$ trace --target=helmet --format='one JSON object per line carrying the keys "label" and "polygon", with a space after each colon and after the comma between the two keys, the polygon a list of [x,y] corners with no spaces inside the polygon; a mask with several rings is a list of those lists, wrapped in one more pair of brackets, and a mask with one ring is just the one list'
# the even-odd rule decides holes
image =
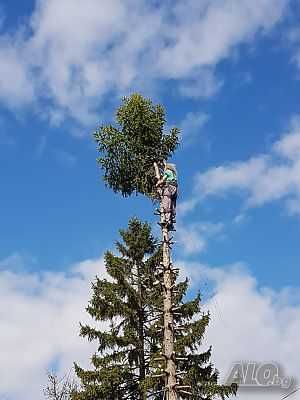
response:
{"label": "helmet", "polygon": [[166,163],[165,165],[165,169],[168,169],[172,171],[177,175],[176,165],[172,163]]}

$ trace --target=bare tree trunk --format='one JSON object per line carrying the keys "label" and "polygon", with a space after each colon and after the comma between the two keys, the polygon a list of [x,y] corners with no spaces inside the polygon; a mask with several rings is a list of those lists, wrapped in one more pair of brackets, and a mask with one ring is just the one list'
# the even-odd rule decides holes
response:
{"label": "bare tree trunk", "polygon": [[[144,381],[146,375],[145,354],[144,330],[144,313],[143,308],[142,291],[140,273],[140,268],[137,264],[138,287],[139,300],[139,304],[138,323],[139,324],[138,328],[139,340],[139,375],[140,381]],[[146,394],[140,391],[139,396],[140,400],[146,400]]]}
{"label": "bare tree trunk", "polygon": [[172,307],[172,287],[174,283],[174,276],[171,268],[170,249],[169,245],[170,241],[169,232],[167,227],[163,222],[163,214],[161,214],[162,231],[163,239],[163,248],[164,288],[164,300],[163,304],[164,322],[163,354],[166,359],[166,376],[165,380],[167,392],[166,400],[177,400],[177,394],[175,389],[176,381],[176,369],[174,347],[174,325]]}
{"label": "bare tree trunk", "polygon": [[[163,246],[162,244],[163,258],[163,286],[164,290],[163,313],[164,317],[163,338],[163,355],[166,360],[166,374],[165,378],[166,398],[168,400],[178,400],[176,389],[176,368],[174,346],[174,321],[172,307],[173,302],[172,299],[172,289],[175,282],[175,276],[172,270],[172,267],[170,253],[170,237],[168,227],[166,223],[161,198],[160,207],[160,223],[162,232]],[[154,163],[155,175],[159,181],[161,177],[157,163]]]}

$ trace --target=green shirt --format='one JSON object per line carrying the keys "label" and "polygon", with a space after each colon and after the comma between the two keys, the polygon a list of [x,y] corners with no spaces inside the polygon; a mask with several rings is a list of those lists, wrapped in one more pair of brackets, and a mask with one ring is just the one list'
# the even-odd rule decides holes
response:
{"label": "green shirt", "polygon": [[176,182],[177,180],[176,174],[171,170],[167,169],[168,170],[165,170],[163,177],[166,182],[169,183]]}

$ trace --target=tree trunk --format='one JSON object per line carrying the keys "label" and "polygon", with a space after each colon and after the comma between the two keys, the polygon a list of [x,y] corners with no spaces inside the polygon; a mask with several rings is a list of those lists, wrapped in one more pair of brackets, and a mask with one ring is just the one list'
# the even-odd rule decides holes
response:
{"label": "tree trunk", "polygon": [[[145,354],[144,331],[144,318],[143,301],[143,297],[142,299],[143,294],[141,285],[141,281],[140,268],[137,264],[138,287],[139,301],[138,323],[139,345],[139,382],[144,381],[146,375]],[[141,392],[140,390],[139,396],[140,400],[146,400],[146,394]]]}
{"label": "tree trunk", "polygon": [[178,398],[175,388],[176,382],[176,369],[174,347],[174,327],[172,307],[172,287],[174,283],[174,276],[171,267],[171,263],[169,241],[170,240],[168,228],[164,223],[164,217],[161,212],[161,217],[163,241],[163,257],[164,279],[164,300],[163,304],[164,320],[163,354],[166,359],[166,373],[165,384],[167,391],[166,400],[177,400]]}
{"label": "tree trunk", "polygon": [[[165,378],[166,400],[179,400],[175,389],[176,381],[176,370],[174,346],[174,323],[172,307],[172,288],[175,281],[171,263],[170,250],[170,240],[169,231],[166,223],[161,198],[160,207],[160,219],[162,234],[162,240],[163,244],[162,248],[163,254],[163,268],[164,272],[163,281],[164,296],[163,307],[164,322],[163,335],[163,355],[166,360],[166,374]],[[161,177],[160,174],[158,164],[154,161],[154,169],[157,180],[159,181]]]}

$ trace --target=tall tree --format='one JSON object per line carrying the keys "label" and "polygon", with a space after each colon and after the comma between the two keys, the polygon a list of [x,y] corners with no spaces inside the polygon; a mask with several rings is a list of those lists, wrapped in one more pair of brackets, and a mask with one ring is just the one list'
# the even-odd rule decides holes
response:
{"label": "tall tree", "polygon": [[176,128],[172,128],[169,133],[164,132],[166,120],[164,108],[160,105],[155,105],[148,99],[143,98],[140,94],[134,94],[123,99],[123,103],[116,112],[116,126],[109,125],[100,127],[94,136],[97,143],[100,154],[98,161],[104,173],[103,177],[106,184],[116,192],[120,192],[125,197],[135,192],[146,195],[160,202],[160,218],[163,240],[162,244],[164,281],[165,289],[163,301],[164,319],[163,323],[164,347],[163,352],[165,359],[165,385],[168,390],[167,394],[168,400],[177,400],[176,387],[176,363],[173,356],[174,350],[174,338],[172,303],[172,290],[175,286],[175,275],[172,271],[171,264],[169,228],[164,222],[163,207],[163,198],[159,195],[155,185],[160,178],[160,171],[163,167],[165,161],[173,154],[179,143],[178,136],[180,131]]}
{"label": "tall tree", "polygon": [[151,233],[150,226],[146,223],[142,223],[136,219],[131,219],[127,230],[120,230],[122,241],[118,241],[116,245],[119,255],[108,252],[105,255],[106,270],[111,279],[103,279],[97,278],[93,286],[93,295],[86,310],[96,321],[109,322],[109,330],[99,330],[87,325],[81,326],[81,335],[98,342],[98,352],[92,357],[93,371],[86,371],[75,364],[75,370],[82,383],[82,389],[72,396],[73,400],[118,399],[146,399],[147,388],[146,383],[146,377],[150,371],[150,359],[158,350],[159,339],[156,334],[157,313],[156,309],[161,306],[160,302],[159,289],[154,284],[156,279],[155,275],[161,255],[161,251]]}
{"label": "tall tree", "polygon": [[[109,322],[109,329],[99,329],[87,325],[81,326],[81,335],[89,340],[96,341],[98,349],[92,358],[93,370],[85,370],[75,364],[75,370],[82,383],[79,390],[73,391],[72,400],[144,400],[150,398],[157,400],[164,399],[166,394],[164,373],[165,363],[163,344],[164,337],[163,332],[164,315],[163,310],[163,277],[161,244],[154,239],[148,224],[132,219],[129,223],[128,229],[120,231],[122,241],[115,242],[119,255],[107,252],[105,256],[106,269],[110,279],[97,278],[93,285],[93,294],[86,311],[98,322]],[[199,295],[194,299],[188,301],[184,299],[188,286],[188,281],[176,284],[173,308],[175,330],[178,332],[174,356],[178,364],[177,375],[177,386],[182,398],[205,399],[212,399],[218,396],[223,399],[235,392],[236,387],[220,386],[217,382],[218,374],[210,362],[211,348],[202,353],[198,352],[209,320],[209,313],[201,313]]]}
{"label": "tall tree", "polygon": [[170,234],[170,225],[166,223],[164,201],[164,191],[156,191],[156,182],[162,182],[160,172],[164,164],[176,149],[179,143],[178,138],[179,130],[175,128],[171,129],[169,133],[164,132],[166,119],[164,110],[161,105],[154,105],[151,101],[138,94],[134,94],[129,97],[125,97],[122,104],[116,112],[116,125],[101,126],[94,135],[100,154],[98,162],[103,171],[103,177],[106,184],[116,192],[120,192],[124,197],[129,196],[133,193],[140,193],[160,202],[159,212],[162,235],[162,257],[163,277],[161,283],[162,287],[163,313],[163,346],[162,351],[163,365],[161,374],[164,378],[164,387],[167,400],[177,400],[180,393],[193,393],[187,391],[189,385],[178,385],[180,357],[176,352],[175,340],[176,336],[175,317],[173,305],[177,295],[176,282],[176,269],[173,268],[171,255],[172,241]]}

